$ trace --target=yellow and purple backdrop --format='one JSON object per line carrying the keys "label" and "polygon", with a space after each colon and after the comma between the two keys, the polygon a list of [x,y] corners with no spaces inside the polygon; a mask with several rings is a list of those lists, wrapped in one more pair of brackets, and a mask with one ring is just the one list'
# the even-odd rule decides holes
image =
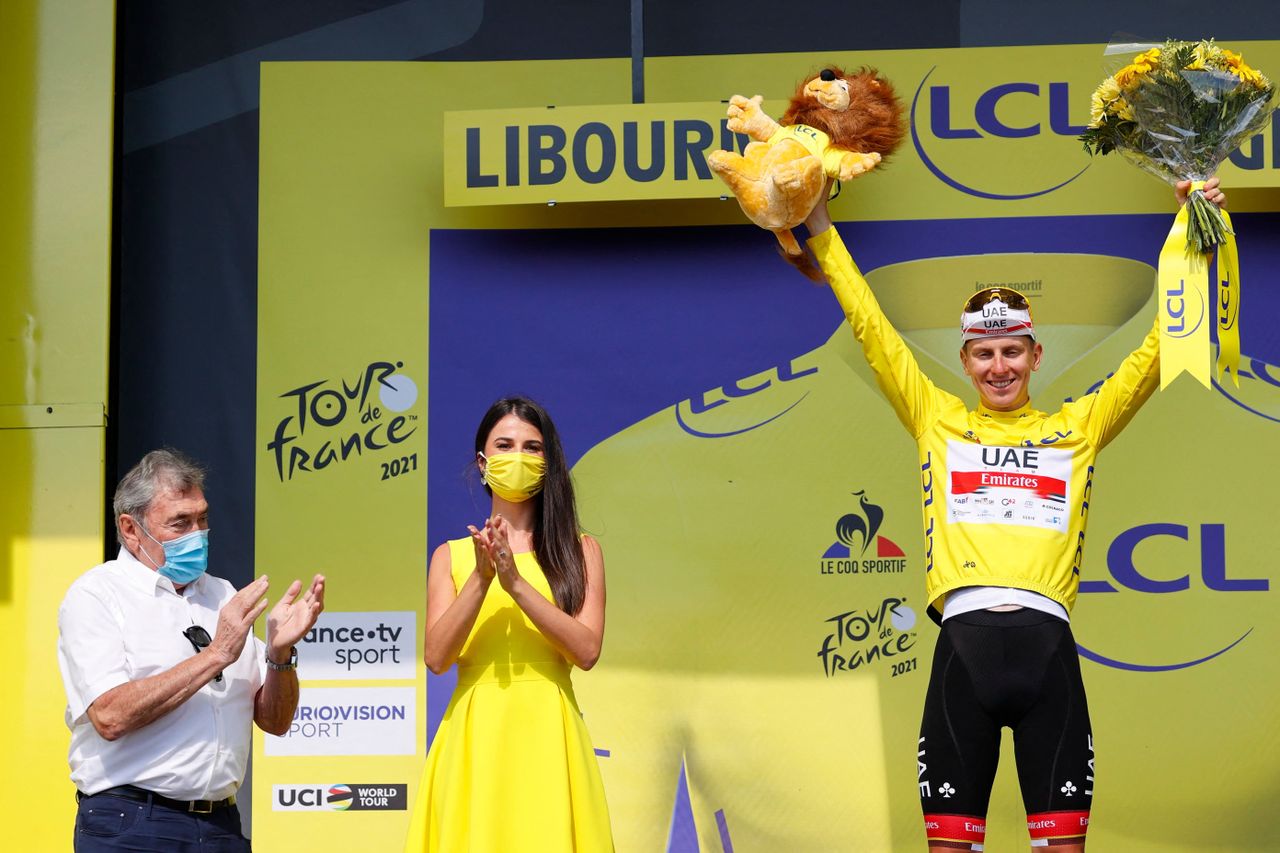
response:
{"label": "yellow and purple backdrop", "polygon": [[[1104,66],[1101,45],[647,59],[645,105],[626,104],[631,68],[626,60],[463,63],[264,63],[261,78],[256,494],[259,571],[314,567],[332,578],[328,612],[300,649],[303,697],[292,732],[255,741],[252,833],[259,849],[396,849],[452,678],[427,678],[420,657],[427,549],[485,516],[488,501],[468,472],[475,421],[497,395],[523,391],[544,401],[558,420],[574,469],[585,526],[603,542],[610,586],[609,627],[602,662],[575,682],[598,751],[620,850],[914,850],[922,844],[916,787],[916,728],[936,629],[923,615],[922,550],[911,444],[874,390],[829,294],[792,274],[705,168],[707,150],[737,143],[722,127],[723,98],[761,93],[776,116],[797,79],[826,62],[876,65],[898,85],[912,130],[885,169],[847,185],[832,210],[871,283],[937,383],[965,393],[954,359],[954,292],[988,281],[1018,281],[1034,297],[1049,353],[1034,390],[1041,408],[1088,392],[1146,332],[1154,309],[1154,263],[1173,214],[1169,189],[1114,158],[1090,161],[1075,139]],[[1099,755],[1091,847],[1100,851],[1245,850],[1267,846],[1278,746],[1269,718],[1277,697],[1270,482],[1280,413],[1280,342],[1268,326],[1280,304],[1280,137],[1274,124],[1223,167],[1240,236],[1244,315],[1242,383],[1203,389],[1184,380],[1156,396],[1103,457],[1095,482],[1082,597],[1074,614]],[[3,291],[0,450],[6,485],[0,555],[0,637],[26,652],[10,675],[22,699],[6,703],[6,808],[31,850],[65,848],[74,806],[66,776],[61,690],[51,652],[57,597],[100,552],[110,137],[108,21],[32,0],[0,12],[12,42],[4,115],[23,145],[1,165],[32,191],[3,199],[5,275],[31,285]],[[988,850],[1016,849],[1027,842],[1008,750],[989,816]],[[1261,68],[1280,68],[1280,42],[1230,44]],[[57,31],[77,59],[59,59],[42,33]],[[867,533],[841,537],[836,527],[851,515]]]}
{"label": "yellow and purple backdrop", "polygon": [[[631,68],[622,60],[485,63],[277,63],[262,68],[257,495],[259,564],[309,562],[333,578],[325,632],[302,647],[303,712],[287,738],[260,738],[255,751],[254,839],[268,849],[303,843],[318,849],[399,842],[427,747],[452,685],[419,664],[427,549],[486,515],[487,499],[467,472],[474,424],[493,397],[523,391],[544,401],[558,420],[574,467],[585,525],[605,546],[610,605],[604,657],[575,683],[600,756],[619,850],[904,850],[921,846],[915,738],[935,629],[923,616],[921,548],[912,445],[872,387],[829,294],[790,273],[705,168],[707,150],[742,143],[722,128],[723,98],[760,93],[776,116],[797,79],[827,61],[875,64],[899,86],[911,136],[885,169],[848,185],[832,207],[856,258],[937,382],[965,393],[955,360],[955,294],[982,281],[1020,281],[1036,300],[1050,355],[1035,387],[1041,408],[1090,391],[1144,335],[1154,311],[1154,263],[1174,212],[1170,189],[1113,158],[1090,161],[1076,140],[1103,67],[1101,45],[647,59],[645,105],[622,104]],[[1099,753],[1091,847],[1119,852],[1255,848],[1265,837],[1278,747],[1268,720],[1275,696],[1273,569],[1264,533],[1273,511],[1267,477],[1280,419],[1280,352],[1261,330],[1276,306],[1278,156],[1275,128],[1246,145],[1221,173],[1232,190],[1244,270],[1245,354],[1241,388],[1177,384],[1157,396],[1102,458],[1093,495],[1083,594],[1075,614]],[[1017,849],[1027,838],[1008,749],[990,814],[988,849]],[[1280,43],[1235,44],[1259,67],[1280,66]],[[855,514],[867,535],[841,540],[836,521]]]}

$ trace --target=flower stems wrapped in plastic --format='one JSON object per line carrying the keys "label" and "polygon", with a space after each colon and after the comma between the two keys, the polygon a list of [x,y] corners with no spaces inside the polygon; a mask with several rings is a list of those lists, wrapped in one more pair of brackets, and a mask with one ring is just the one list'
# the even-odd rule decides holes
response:
{"label": "flower stems wrapped in plastic", "polygon": [[[1173,184],[1190,179],[1193,188],[1160,253],[1158,276],[1162,388],[1184,371],[1209,386],[1210,327],[1215,317],[1219,346],[1218,371],[1229,370],[1236,385],[1239,381],[1239,264],[1230,217],[1205,198],[1201,187],[1240,144],[1264,128],[1274,109],[1275,86],[1264,74],[1246,64],[1240,55],[1220,47],[1211,39],[1197,42],[1169,41],[1136,54],[1132,61],[1104,80],[1092,96],[1091,121],[1080,138],[1089,152],[1105,155],[1113,151],[1145,171]],[[1216,295],[1209,286],[1208,262],[1216,249],[1218,253]],[[1108,48],[1108,53],[1134,52],[1135,45]]]}
{"label": "flower stems wrapped in plastic", "polygon": [[[1103,81],[1093,95],[1090,124],[1081,138],[1087,150],[1103,155],[1117,150],[1127,161],[1172,184],[1182,180],[1205,181],[1214,174],[1223,160],[1245,140],[1263,129],[1274,106],[1275,85],[1264,75],[1246,64],[1240,55],[1218,46],[1211,39],[1197,42],[1171,41],[1138,54],[1131,62]],[[1219,211],[1197,191],[1191,195],[1187,234],[1188,247],[1205,254],[1224,239],[1229,230]]]}

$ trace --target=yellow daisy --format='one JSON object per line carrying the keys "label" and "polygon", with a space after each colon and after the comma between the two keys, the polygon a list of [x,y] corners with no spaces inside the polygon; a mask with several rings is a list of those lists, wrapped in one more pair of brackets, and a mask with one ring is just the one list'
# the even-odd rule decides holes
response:
{"label": "yellow daisy", "polygon": [[1159,66],[1161,53],[1160,48],[1153,48],[1136,56],[1132,63],[1117,71],[1114,78],[1122,88],[1129,89],[1142,77],[1147,74],[1153,69]]}
{"label": "yellow daisy", "polygon": [[1114,77],[1107,77],[1099,86],[1096,93],[1104,103],[1109,103],[1117,99],[1121,93],[1120,85]]}
{"label": "yellow daisy", "polygon": [[1098,91],[1096,91],[1091,95],[1090,114],[1090,121],[1087,127],[1094,128],[1099,127],[1105,114],[1105,105]]}
{"label": "yellow daisy", "polygon": [[1222,49],[1221,53],[1227,70],[1234,74],[1242,81],[1261,88],[1265,85],[1263,75],[1258,71],[1245,63],[1241,55],[1227,49]]}

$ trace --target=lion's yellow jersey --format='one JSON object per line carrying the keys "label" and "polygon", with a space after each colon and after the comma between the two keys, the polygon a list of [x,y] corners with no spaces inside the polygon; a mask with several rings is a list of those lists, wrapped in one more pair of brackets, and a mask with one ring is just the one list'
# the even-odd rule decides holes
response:
{"label": "lion's yellow jersey", "polygon": [[794,140],[822,161],[824,173],[831,176],[839,175],[841,161],[846,152],[837,148],[832,148],[829,135],[811,126],[801,124],[782,127],[770,137],[767,144],[772,145],[786,139]]}

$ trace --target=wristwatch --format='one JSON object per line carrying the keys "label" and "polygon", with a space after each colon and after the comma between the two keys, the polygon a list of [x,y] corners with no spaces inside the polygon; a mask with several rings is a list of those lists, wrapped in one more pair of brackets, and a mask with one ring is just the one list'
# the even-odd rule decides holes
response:
{"label": "wristwatch", "polygon": [[296,669],[298,657],[296,647],[291,647],[290,652],[290,658],[288,662],[281,664],[276,663],[269,657],[269,652],[265,654],[265,660],[268,668],[275,671],[288,671]]}

